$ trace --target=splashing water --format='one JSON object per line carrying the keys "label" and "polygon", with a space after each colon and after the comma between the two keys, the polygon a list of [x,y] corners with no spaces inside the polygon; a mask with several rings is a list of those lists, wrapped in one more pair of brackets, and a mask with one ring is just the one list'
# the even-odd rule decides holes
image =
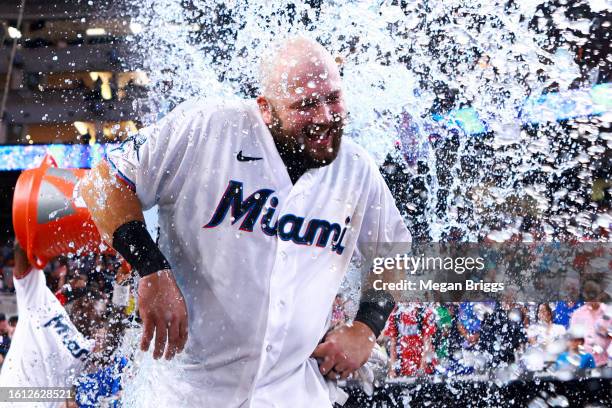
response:
{"label": "splashing water", "polygon": [[[574,89],[582,89],[586,100],[600,77],[597,64],[577,65],[576,49],[587,41],[592,21],[562,5],[553,11],[545,1],[517,2],[474,0],[419,1],[401,7],[392,1],[315,1],[292,3],[277,1],[132,0],[132,20],[147,28],[131,39],[132,47],[151,81],[145,123],[152,122],[183,100],[195,96],[215,98],[252,97],[256,95],[259,59],[275,40],[296,34],[317,38],[342,64],[345,96],[351,113],[346,134],[367,149],[381,165],[391,163],[404,183],[396,196],[416,240],[440,241],[458,231],[462,239],[476,241],[489,234],[495,240],[505,240],[521,229],[527,218],[540,220],[539,229],[548,237],[591,236],[598,227],[610,231],[610,218],[587,201],[610,146],[609,122],[612,115],[608,86],[598,88],[603,95],[595,108],[602,116],[557,122],[538,104],[542,96],[552,91],[561,95]],[[591,10],[599,13],[607,6],[594,1]],[[550,112],[558,112],[561,107],[551,96]],[[529,405],[540,406],[545,401],[535,400]],[[348,287],[357,279],[350,273]],[[538,121],[530,116],[542,113]]]}
{"label": "splashing water", "polygon": [[[520,125],[527,114],[521,111],[528,98],[537,99],[546,90],[566,91],[572,86],[591,87],[596,68],[584,76],[571,55],[573,44],[581,44],[589,30],[589,19],[566,16],[568,9],[560,8],[551,14],[559,38],[550,38],[550,19],[543,18],[544,1],[513,3],[463,0],[415,2],[401,7],[390,1],[309,2],[302,4],[262,1],[228,2],[161,0],[134,0],[134,21],[148,28],[133,40],[133,46],[151,80],[149,106],[152,114],[144,121],[152,121],[184,99],[194,96],[230,98],[256,95],[259,58],[274,41],[292,35],[305,35],[316,38],[342,61],[345,90],[350,116],[347,132],[382,164],[390,153],[395,156],[394,141],[402,139],[404,152],[424,162],[428,197],[421,220],[430,226],[427,232],[415,235],[439,241],[454,227],[472,241],[490,231],[504,230],[511,235],[519,227],[526,205],[546,218],[543,227],[549,233],[563,231],[585,236],[592,227],[593,208],[586,208],[583,197],[593,181],[594,163],[605,155],[610,134],[600,133],[591,121],[571,123],[571,137],[558,138],[569,133],[566,125],[552,123],[530,128]],[[487,128],[484,136],[472,137],[455,125],[462,120],[459,114],[450,121],[438,119],[465,106],[473,109]],[[567,174],[575,174],[575,183],[551,197],[546,187],[552,182],[562,182]],[[413,204],[406,200],[403,210],[410,221],[415,218]],[[410,133],[402,129],[401,120],[409,122]],[[415,165],[407,170],[418,173]]]}

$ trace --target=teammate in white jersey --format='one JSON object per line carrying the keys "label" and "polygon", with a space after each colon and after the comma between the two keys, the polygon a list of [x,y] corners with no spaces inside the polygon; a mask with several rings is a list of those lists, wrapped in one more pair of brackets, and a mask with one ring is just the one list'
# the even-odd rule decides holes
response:
{"label": "teammate in white jersey", "polygon": [[[376,165],[364,150],[342,136],[346,113],[338,67],[329,53],[316,42],[299,38],[288,41],[276,49],[262,67],[261,95],[256,101],[216,102],[195,99],[182,104],[157,124],[144,130],[107,154],[107,160],[94,169],[80,190],[103,237],[128,260],[142,276],[139,286],[139,308],[144,325],[141,347],[146,351],[155,335],[154,357],[170,359],[186,345],[184,354],[149,373],[155,395],[138,395],[143,405],[218,407],[330,407],[332,403],[324,375],[334,379],[345,378],[365,363],[394,303],[388,294],[368,293],[353,324],[326,333],[327,316],[353,253],[371,243],[410,241],[410,236]],[[159,205],[160,242],[158,247],[146,231],[141,210]]]}
{"label": "teammate in white jersey", "polygon": [[[94,347],[94,341],[89,340],[82,335],[71,321],[65,309],[46,285],[43,271],[29,266],[26,255],[20,247],[16,244],[15,256],[14,281],[19,317],[10,348],[0,374],[0,387],[72,387],[73,380],[80,375],[83,367]],[[31,406],[50,407],[58,406],[62,403],[16,403],[15,406]],[[10,406],[10,404],[0,404],[0,406]]]}

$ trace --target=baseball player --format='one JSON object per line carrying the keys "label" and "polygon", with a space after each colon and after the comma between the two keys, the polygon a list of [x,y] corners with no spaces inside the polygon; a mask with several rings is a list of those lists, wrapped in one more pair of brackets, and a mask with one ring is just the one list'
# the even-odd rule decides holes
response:
{"label": "baseball player", "polygon": [[[154,340],[153,357],[171,359],[185,348],[175,360],[150,373],[155,379],[154,399],[157,406],[240,407],[332,407],[326,378],[345,378],[365,363],[395,303],[387,292],[364,292],[355,322],[327,332],[326,319],[353,253],[368,243],[410,241],[409,233],[375,164],[364,150],[342,136],[347,115],[339,70],[332,56],[319,43],[303,38],[293,38],[273,48],[262,63],[261,94],[256,100],[219,101],[194,99],[180,105],[159,122],[127,140],[92,171],[81,187],[81,193],[102,235],[140,273],[139,308],[144,323],[141,348],[146,351]],[[160,238],[158,247],[145,229],[142,210],[159,205]]]}
{"label": "baseball player", "polygon": [[[12,343],[0,373],[0,387],[72,387],[74,379],[80,375],[88,357],[94,349],[95,342],[84,337],[77,329],[70,319],[66,311],[54,294],[47,288],[43,271],[30,266],[23,250],[17,243],[15,250],[15,261],[14,280],[19,316]],[[44,403],[28,402],[14,405],[48,407],[59,406],[63,403]],[[75,396],[66,394],[57,396],[66,398]],[[12,406],[8,403],[1,406]]]}

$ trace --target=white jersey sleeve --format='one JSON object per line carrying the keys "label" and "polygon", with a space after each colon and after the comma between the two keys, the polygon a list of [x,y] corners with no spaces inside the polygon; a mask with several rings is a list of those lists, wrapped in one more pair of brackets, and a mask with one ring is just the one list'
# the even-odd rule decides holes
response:
{"label": "white jersey sleeve", "polygon": [[86,359],[93,348],[94,342],[85,338],[76,328],[70,320],[65,310],[51,291],[46,286],[44,274],[41,270],[33,269],[22,279],[14,279],[19,317],[12,343],[0,373],[0,386],[18,386],[45,387],[56,386],[69,387],[75,377],[79,375]]}
{"label": "white jersey sleeve", "polygon": [[47,298],[47,293],[49,290],[46,285],[44,274],[42,271],[35,269],[31,269],[30,272],[20,279],[14,279],[14,284],[16,295],[17,305],[20,316],[25,315],[29,315],[34,311],[36,311],[36,307],[39,301]]}
{"label": "white jersey sleeve", "polygon": [[374,162],[370,158],[370,185],[362,226],[357,241],[357,251],[363,256],[390,256],[391,246],[383,244],[407,243],[411,242],[411,235],[407,228],[406,224],[397,207],[394,199],[385,181],[379,171]]}
{"label": "white jersey sleeve", "polygon": [[106,156],[107,161],[113,169],[117,171],[117,176],[130,186],[135,191],[141,202],[143,209],[147,210],[155,205],[173,201],[189,174],[193,163],[193,157],[206,130],[208,104],[198,98],[183,103],[154,125],[144,128],[124,141],[120,146],[108,152]]}

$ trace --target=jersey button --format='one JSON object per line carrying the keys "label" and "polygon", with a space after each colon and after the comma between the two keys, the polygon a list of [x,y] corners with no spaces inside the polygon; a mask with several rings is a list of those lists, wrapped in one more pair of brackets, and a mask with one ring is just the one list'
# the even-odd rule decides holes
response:
{"label": "jersey button", "polygon": [[270,352],[272,350],[272,346],[271,345],[267,345],[266,348],[266,352]]}
{"label": "jersey button", "polygon": [[279,302],[278,303],[281,308],[283,308],[285,305],[285,301],[283,300],[279,300]]}

